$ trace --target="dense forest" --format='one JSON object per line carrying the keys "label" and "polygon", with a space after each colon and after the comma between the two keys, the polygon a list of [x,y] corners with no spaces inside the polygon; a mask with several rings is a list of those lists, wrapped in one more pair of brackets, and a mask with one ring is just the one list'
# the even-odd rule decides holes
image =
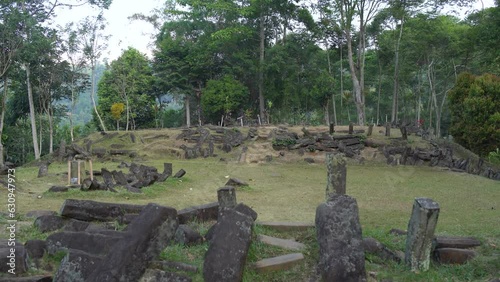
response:
{"label": "dense forest", "polygon": [[500,147],[500,2],[496,0],[495,6],[459,17],[452,15],[454,10],[469,11],[473,2],[466,0],[319,0],[315,1],[225,0],[170,0],[150,14],[130,15],[130,21],[147,21],[155,27],[154,48],[150,57],[130,47],[112,62],[103,62],[101,56],[110,35],[105,33],[106,20],[101,12],[62,27],[51,26],[57,5],[71,6],[92,5],[100,12],[109,7],[111,0],[71,0],[67,3],[39,0],[18,1],[7,0],[0,3],[0,109],[0,167],[6,161],[22,164],[52,152],[62,140],[69,142],[94,131],[127,130],[212,124],[228,125],[291,124],[316,125],[333,123],[338,125],[353,122],[360,125],[376,124],[411,125],[421,127],[437,137],[452,135],[456,141],[483,156]]}

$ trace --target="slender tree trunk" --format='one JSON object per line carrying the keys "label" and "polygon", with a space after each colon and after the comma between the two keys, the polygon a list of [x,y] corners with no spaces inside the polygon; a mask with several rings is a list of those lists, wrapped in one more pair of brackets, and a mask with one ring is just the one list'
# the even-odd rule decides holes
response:
{"label": "slender tree trunk", "polygon": [[258,89],[259,93],[259,108],[260,118],[263,123],[265,119],[266,121],[265,112],[264,89],[264,76],[263,71],[264,71],[263,67],[264,63],[265,39],[265,33],[264,16],[265,15],[261,14],[260,19],[260,43],[259,70],[259,82],[258,80],[259,85]]}
{"label": "slender tree trunk", "polygon": [[327,99],[327,100],[324,106],[324,114],[325,124],[328,126],[330,123],[329,106],[329,103],[330,99]]}
{"label": "slender tree trunk", "polygon": [[4,147],[2,141],[4,122],[5,115],[6,109],[6,101],[8,90],[8,80],[7,75],[4,75],[3,88],[3,92],[4,92],[0,104],[1,109],[0,118],[0,168],[4,166],[5,162],[4,155]]}
{"label": "slender tree trunk", "polygon": [[72,143],[74,140],[74,131],[73,120],[73,116],[75,105],[75,100],[74,95],[75,97],[75,91],[74,87],[75,83],[73,75],[74,75],[74,68],[71,80],[71,110],[69,115],[70,129],[70,135]]}
{"label": "slender tree trunk", "polygon": [[394,79],[393,100],[391,120],[392,123],[397,123],[398,121],[398,104],[399,76],[399,52],[400,44],[402,37],[403,30],[404,16],[402,16],[400,27],[398,39],[396,44],[395,55]]}
{"label": "slender tree trunk", "polygon": [[340,99],[340,105],[341,117],[342,119],[343,107],[343,95],[344,91],[343,70],[343,51],[342,44],[340,44]]}
{"label": "slender tree trunk", "polygon": [[354,98],[357,112],[358,120],[358,125],[364,125],[365,119],[364,106],[362,88],[356,71],[356,67],[354,63],[353,53],[352,46],[352,41],[351,37],[349,33],[351,31],[346,31],[347,42],[348,50],[348,58],[351,74],[353,85]]}
{"label": "slender tree trunk", "polygon": [[381,93],[382,75],[382,68],[381,63],[379,58],[379,64],[378,85],[378,89],[377,106],[377,114],[376,121],[377,125],[379,124],[380,116],[380,99]]}
{"label": "slender tree trunk", "polygon": [[54,133],[53,126],[53,113],[52,106],[50,103],[49,105],[48,117],[49,121],[49,153],[52,154],[53,152],[53,142],[54,138],[53,137]]}
{"label": "slender tree trunk", "polygon": [[126,131],[130,130],[129,129],[130,113],[129,102],[127,94],[125,92],[126,108]]}
{"label": "slender tree trunk", "polygon": [[[335,95],[333,90],[332,93],[331,97],[332,101],[332,107],[333,113],[334,125],[337,125],[336,106],[335,99]],[[333,77],[332,71],[331,68],[331,62],[329,53],[330,53],[327,41],[325,39],[325,43],[327,46],[327,53],[328,69],[329,75]],[[330,121],[329,119],[327,122],[327,125],[329,125]],[[333,85],[332,86],[333,88]]]}
{"label": "slender tree trunk", "polygon": [[189,96],[186,95],[185,98],[185,104],[186,120],[186,124],[188,128],[189,128],[191,124],[190,117],[190,109],[189,100]]}
{"label": "slender tree trunk", "polygon": [[32,131],[32,135],[34,151],[35,159],[36,160],[40,159],[40,151],[38,145],[37,130],[36,126],[35,113],[33,97],[32,92],[32,88],[30,80],[30,67],[29,65],[25,65],[26,76],[26,80],[28,91],[28,99],[30,111],[30,119]]}
{"label": "slender tree trunk", "polygon": [[95,63],[92,63],[91,76],[91,92],[90,90],[92,104],[97,117],[100,123],[102,131],[106,131],[106,128],[100,115],[97,109],[97,108],[94,96],[95,94]]}

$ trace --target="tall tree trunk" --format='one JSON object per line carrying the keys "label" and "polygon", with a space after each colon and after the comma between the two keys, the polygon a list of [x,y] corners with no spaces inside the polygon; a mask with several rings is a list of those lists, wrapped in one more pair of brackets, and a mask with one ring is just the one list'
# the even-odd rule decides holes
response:
{"label": "tall tree trunk", "polygon": [[36,160],[40,159],[40,151],[38,146],[37,129],[36,127],[35,112],[33,97],[32,92],[32,88],[30,80],[30,67],[27,63],[25,66],[26,76],[26,80],[28,91],[28,97],[30,113],[30,119],[32,131],[32,135],[34,151],[35,159]]}
{"label": "tall tree trunk", "polygon": [[[337,125],[336,107],[335,100],[335,95],[333,90],[332,93],[331,97],[332,101],[332,107],[333,113],[334,125]],[[328,43],[325,39],[325,43],[327,47],[327,55],[328,69],[329,75],[333,77],[332,71],[331,68],[331,62],[329,52],[330,54]],[[328,118],[327,125],[329,125],[330,121]],[[333,84],[332,87],[333,89]]]}
{"label": "tall tree trunk", "polygon": [[341,117],[342,119],[343,107],[343,96],[344,90],[343,71],[343,57],[342,44],[340,44],[340,99],[340,107]]}
{"label": "tall tree trunk", "polygon": [[379,58],[379,64],[378,85],[378,89],[377,106],[377,114],[376,121],[377,125],[379,124],[380,116],[380,99],[381,93],[382,75],[382,68],[381,63]]}
{"label": "tall tree trunk", "polygon": [[49,104],[48,116],[49,122],[49,154],[52,154],[53,152],[53,132],[54,134],[53,125],[53,113],[52,106],[53,105]]}
{"label": "tall tree trunk", "polygon": [[100,115],[97,109],[97,108],[94,96],[95,94],[95,62],[92,62],[91,77],[91,92],[90,90],[92,104],[97,117],[100,123],[102,131],[106,131],[106,128]]}
{"label": "tall tree trunk", "polygon": [[353,85],[354,99],[356,107],[358,119],[358,125],[364,125],[365,120],[364,105],[364,100],[361,85],[356,71],[356,67],[354,62],[352,46],[352,39],[349,33],[350,31],[346,29],[346,33],[348,52],[348,58]]}
{"label": "tall tree trunk", "polygon": [[393,123],[397,123],[398,121],[398,104],[399,76],[399,53],[400,43],[402,38],[404,19],[404,15],[401,19],[401,21],[398,39],[396,44],[395,53],[394,79],[393,100],[391,122]]}
{"label": "tall tree trunk", "polygon": [[190,113],[189,96],[187,95],[185,95],[185,104],[186,120],[186,126],[189,128],[191,125],[190,117]]}
{"label": "tall tree trunk", "polygon": [[328,126],[330,123],[329,106],[329,103],[330,99],[327,99],[327,100],[324,106],[324,114],[325,124]]}
{"label": "tall tree trunk", "polygon": [[264,63],[265,39],[265,33],[264,16],[265,15],[261,14],[260,19],[260,44],[259,69],[259,79],[258,83],[259,83],[258,89],[259,93],[259,107],[260,119],[263,123],[266,120],[265,111],[264,88],[264,76],[263,71],[264,71],[263,67]]}
{"label": "tall tree trunk", "polygon": [[2,141],[4,122],[5,115],[6,109],[6,101],[8,90],[8,80],[7,75],[4,75],[3,87],[3,91],[4,93],[0,103],[1,110],[0,117],[0,167],[3,167],[5,163],[4,154],[4,147]]}
{"label": "tall tree trunk", "polygon": [[126,131],[130,130],[129,129],[130,113],[129,102],[127,94],[125,93],[126,109]]}

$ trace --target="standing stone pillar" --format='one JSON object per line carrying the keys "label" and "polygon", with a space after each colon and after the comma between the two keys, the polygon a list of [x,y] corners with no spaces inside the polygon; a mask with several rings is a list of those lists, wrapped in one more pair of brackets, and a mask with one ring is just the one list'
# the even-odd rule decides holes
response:
{"label": "standing stone pillar", "polygon": [[391,126],[390,123],[386,123],[386,124],[385,128],[386,126],[385,136],[390,136],[390,130]]}
{"label": "standing stone pillar", "polygon": [[346,160],[344,154],[326,153],[327,178],[326,198],[327,202],[331,195],[338,194],[346,194]]}
{"label": "standing stone pillar", "polygon": [[429,198],[416,198],[414,203],[411,217],[408,226],[408,231],[406,243],[405,259],[405,263],[409,265],[412,271],[427,271],[429,268],[430,256],[435,229],[437,222],[440,209],[438,204]]}
{"label": "standing stone pillar", "polygon": [[353,124],[351,121],[349,124],[349,134],[353,134],[354,130],[353,129]]}
{"label": "standing stone pillar", "polygon": [[362,243],[362,232],[361,225],[359,221],[358,207],[355,199],[346,195],[334,195],[325,203],[321,204],[317,207],[315,220],[317,239],[319,246],[319,262],[318,267],[322,277],[322,281],[343,282],[355,282],[366,281],[365,260],[364,249]]}
{"label": "standing stone pillar", "polygon": [[237,203],[235,187],[231,186],[224,186],[226,187],[219,188],[217,191],[218,200],[219,206],[219,213],[224,209],[226,208],[231,209],[235,207]]}
{"label": "standing stone pillar", "polygon": [[367,136],[371,136],[373,131],[374,124],[373,123],[369,125],[368,129]]}
{"label": "standing stone pillar", "polygon": [[407,134],[407,130],[406,126],[402,126],[400,129],[402,136],[402,138],[403,140],[407,140],[408,139]]}
{"label": "standing stone pillar", "polygon": [[329,126],[329,133],[331,136],[334,132],[334,123],[330,123]]}

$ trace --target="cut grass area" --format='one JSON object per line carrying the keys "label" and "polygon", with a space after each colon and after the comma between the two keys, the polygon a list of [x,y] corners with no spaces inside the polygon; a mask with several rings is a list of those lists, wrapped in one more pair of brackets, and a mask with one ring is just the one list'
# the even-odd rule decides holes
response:
{"label": "cut grass area", "polygon": [[[439,266],[432,262],[430,271],[423,273],[412,273],[403,265],[380,261],[377,257],[368,256],[367,271],[377,272],[377,280],[385,278],[397,281],[484,281],[499,276],[500,262],[500,183],[482,177],[426,167],[391,167],[383,165],[348,165],[347,193],[357,199],[364,236],[374,237],[394,250],[404,251],[404,237],[389,235],[388,231],[392,228],[406,229],[415,197],[429,197],[439,203],[441,210],[436,231],[438,235],[475,236],[482,242],[479,257],[462,266]],[[174,173],[182,167],[188,173],[181,179],[172,179],[143,188],[143,194],[134,194],[118,188],[118,193],[100,191],[84,192],[77,189],[64,193],[51,193],[45,192],[53,185],[66,185],[67,178],[62,173],[67,170],[66,164],[54,163],[49,166],[49,177],[37,178],[37,167],[22,167],[16,169],[16,183],[17,187],[16,202],[19,220],[26,221],[21,215],[31,210],[45,209],[58,211],[65,199],[70,198],[123,203],[144,204],[152,202],[178,209],[217,201],[217,189],[224,186],[229,177],[235,177],[249,183],[250,187],[237,189],[237,200],[251,206],[257,213],[260,221],[297,221],[314,222],[316,207],[325,200],[326,172],[324,164],[293,163],[243,164],[221,162],[216,158],[189,161],[166,159],[141,162],[163,170],[163,162],[173,162]],[[245,272],[244,281],[304,281],[314,273],[318,254],[314,230],[294,233],[281,233],[256,226],[253,235],[263,234],[287,239],[292,238],[307,245],[304,262],[286,271],[260,274],[248,267]],[[162,258],[194,264],[201,268],[199,273],[190,275],[194,281],[202,281],[201,269],[205,252],[208,247],[206,243],[195,247],[170,246],[162,254]],[[251,246],[248,261],[249,265],[263,258],[289,253],[277,248],[266,246],[254,240]],[[30,238],[44,238],[47,234],[40,234],[29,223],[21,228],[19,239],[24,241]],[[101,163],[94,161],[94,169],[99,170],[102,166],[113,171],[120,162],[107,162]],[[7,200],[7,192],[3,188],[0,192],[1,199]],[[196,227],[204,233],[209,227],[202,224]],[[3,227],[0,236],[8,236]]]}

